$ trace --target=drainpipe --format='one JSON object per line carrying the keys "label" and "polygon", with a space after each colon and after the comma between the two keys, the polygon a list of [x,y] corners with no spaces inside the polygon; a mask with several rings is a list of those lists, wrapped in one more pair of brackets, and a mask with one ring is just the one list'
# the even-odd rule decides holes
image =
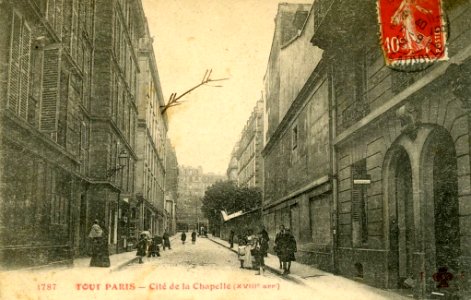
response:
{"label": "drainpipe", "polygon": [[330,122],[329,135],[330,157],[331,166],[330,167],[332,182],[332,204],[331,208],[332,222],[332,228],[331,232],[332,236],[332,263],[335,275],[339,273],[338,266],[338,255],[337,251],[338,243],[337,236],[338,238],[338,187],[337,164],[337,160],[336,149],[334,143],[336,135],[337,120],[336,113],[336,102],[334,84],[334,65],[329,65],[328,73],[329,79],[329,98],[330,106],[329,104]]}

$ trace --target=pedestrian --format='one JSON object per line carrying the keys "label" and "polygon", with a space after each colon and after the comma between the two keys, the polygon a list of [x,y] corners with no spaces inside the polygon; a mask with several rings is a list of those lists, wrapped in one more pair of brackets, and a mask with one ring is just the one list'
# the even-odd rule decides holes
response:
{"label": "pedestrian", "polygon": [[240,262],[240,268],[244,268],[244,264],[246,257],[247,251],[247,247],[245,241],[241,240],[238,245],[238,258]]}
{"label": "pedestrian", "polygon": [[291,262],[296,260],[295,258],[295,254],[293,253],[297,252],[297,248],[296,241],[294,237],[289,228],[287,228],[284,235],[283,240],[284,247],[282,251],[282,258],[284,265],[284,270],[283,274],[289,274],[290,272]]}
{"label": "pedestrian", "polygon": [[280,225],[279,227],[280,231],[276,234],[275,241],[274,252],[275,252],[279,259],[279,268],[282,269],[283,269],[283,264],[281,256],[281,252],[284,234],[285,233],[285,229],[284,225]]}
{"label": "pedestrian", "polygon": [[143,262],[143,257],[147,256],[146,255],[147,243],[147,239],[145,234],[141,234],[140,237],[140,238],[137,244],[137,251],[136,256],[140,257],[139,258],[139,263],[142,264]]}
{"label": "pedestrian", "polygon": [[235,234],[233,230],[230,231],[229,240],[230,247],[231,249],[233,248],[234,240],[234,234]]}
{"label": "pedestrian", "polygon": [[265,264],[264,259],[267,254],[268,248],[268,241],[264,235],[264,234],[260,232],[257,236],[256,242],[256,246],[254,248],[255,251],[256,265],[258,268],[258,273],[255,274],[257,275],[263,275],[263,274],[265,270]]}
{"label": "pedestrian", "polygon": [[254,244],[254,237],[252,233],[252,230],[248,230],[245,238],[247,245],[247,250],[245,262],[249,268],[253,268],[253,263],[254,263],[253,259],[252,251],[255,245]]}
{"label": "pedestrian", "polygon": [[109,253],[107,241],[107,234],[105,230],[99,225],[99,221],[95,220],[91,228],[89,235],[90,240],[91,244],[91,256],[90,267],[109,267],[110,265]]}
{"label": "pedestrian", "polygon": [[181,237],[182,244],[185,244],[186,238],[186,233],[183,231],[182,230]]}
{"label": "pedestrian", "polygon": [[149,245],[148,257],[160,257],[160,251],[158,243],[159,243],[159,237],[155,236],[152,240],[150,246]]}
{"label": "pedestrian", "polygon": [[171,249],[171,248],[169,236],[168,230],[166,229],[163,235],[163,250],[165,251],[166,246],[170,251]]}
{"label": "pedestrian", "polygon": [[193,229],[192,235],[191,233],[192,244],[195,244],[197,235],[197,234]]}
{"label": "pedestrian", "polygon": [[269,240],[270,240],[268,233],[263,225],[262,227],[261,225],[261,229],[259,233],[259,234],[261,238],[262,248],[265,249],[264,252],[264,257],[267,257],[268,253]]}
{"label": "pedestrian", "polygon": [[264,259],[267,255],[268,249],[268,243],[269,239],[268,234],[264,228],[263,226],[262,229],[259,233],[258,232],[255,249],[256,257],[257,264],[259,271],[256,275],[261,275],[264,273],[265,267]]}

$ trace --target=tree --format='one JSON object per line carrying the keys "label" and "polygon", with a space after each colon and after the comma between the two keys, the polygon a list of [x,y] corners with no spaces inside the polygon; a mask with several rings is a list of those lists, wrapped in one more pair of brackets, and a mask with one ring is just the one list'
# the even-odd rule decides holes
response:
{"label": "tree", "polygon": [[202,212],[208,220],[211,228],[219,231],[221,216],[221,211],[223,210],[230,214],[239,211],[247,212],[261,206],[262,198],[260,189],[256,188],[239,187],[232,181],[218,181],[207,189],[203,198]]}

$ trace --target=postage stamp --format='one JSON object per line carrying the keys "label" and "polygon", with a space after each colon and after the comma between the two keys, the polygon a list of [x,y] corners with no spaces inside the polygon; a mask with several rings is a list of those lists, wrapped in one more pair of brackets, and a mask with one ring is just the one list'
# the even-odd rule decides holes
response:
{"label": "postage stamp", "polygon": [[381,44],[387,66],[406,66],[416,64],[428,63],[447,59],[447,30],[442,8],[442,0],[378,0],[378,13],[380,28]]}

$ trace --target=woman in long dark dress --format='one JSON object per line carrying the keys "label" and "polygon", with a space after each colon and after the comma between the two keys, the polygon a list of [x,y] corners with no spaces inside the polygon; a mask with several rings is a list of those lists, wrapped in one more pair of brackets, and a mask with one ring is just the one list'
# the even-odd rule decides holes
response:
{"label": "woman in long dark dress", "polygon": [[285,232],[285,230],[284,225],[280,225],[279,229],[281,230],[276,234],[276,235],[274,243],[275,242],[274,250],[279,259],[279,268],[282,269],[283,269],[282,250],[283,246],[284,247],[283,243],[283,239]]}
{"label": "woman in long dark dress", "polygon": [[139,258],[139,263],[142,264],[143,262],[143,257],[147,256],[146,255],[147,241],[146,235],[142,234],[141,233],[140,238],[137,244],[137,251],[136,256],[140,257]]}
{"label": "woman in long dark dress", "polygon": [[91,267],[109,267],[110,265],[109,253],[107,241],[107,232],[100,227],[97,220],[95,220],[94,224],[91,229],[89,236],[91,240],[91,248],[92,252],[90,264]]}
{"label": "woman in long dark dress", "polygon": [[296,260],[295,258],[295,254],[293,253],[297,252],[297,248],[296,241],[289,228],[287,228],[284,235],[282,239],[283,240],[282,261],[283,259],[284,273],[282,274],[289,274],[290,272],[291,262]]}

